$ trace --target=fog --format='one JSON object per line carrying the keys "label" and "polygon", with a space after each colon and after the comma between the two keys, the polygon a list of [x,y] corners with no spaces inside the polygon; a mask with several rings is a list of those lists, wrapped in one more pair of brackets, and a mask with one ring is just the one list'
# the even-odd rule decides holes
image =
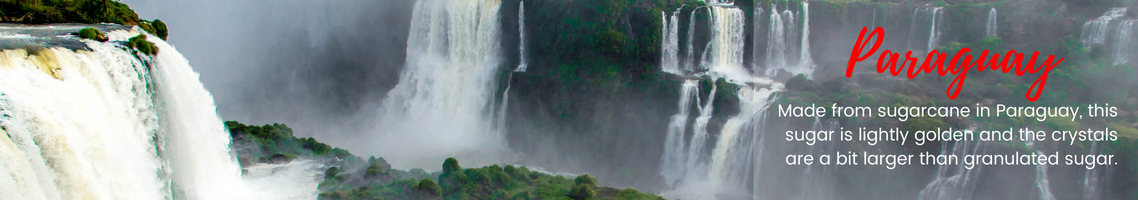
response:
{"label": "fog", "polygon": [[170,34],[168,41],[189,59],[205,85],[215,98],[219,114],[226,120],[235,120],[248,124],[285,123],[294,129],[298,138],[311,136],[336,146],[349,139],[345,134],[356,132],[386,92],[395,85],[404,60],[408,25],[413,0],[347,0],[325,1],[303,0],[243,0],[237,1],[215,0],[181,0],[167,1],[145,0],[122,0],[147,19],[161,19],[169,26]]}

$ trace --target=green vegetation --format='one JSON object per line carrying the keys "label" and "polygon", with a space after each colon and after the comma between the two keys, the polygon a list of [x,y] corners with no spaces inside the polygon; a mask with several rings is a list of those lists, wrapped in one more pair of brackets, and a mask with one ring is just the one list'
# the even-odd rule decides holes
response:
{"label": "green vegetation", "polygon": [[159,51],[155,44],[146,40],[146,35],[139,35],[129,39],[127,43],[127,47],[135,50],[141,53],[148,55],[156,55]]}
{"label": "green vegetation", "polygon": [[322,192],[318,198],[322,200],[357,199],[561,199],[577,199],[663,200],[660,196],[640,192],[634,189],[619,190],[612,188],[598,187],[596,178],[586,174],[573,179],[536,172],[523,167],[493,165],[479,168],[462,168],[457,159],[447,158],[442,165],[443,171],[430,174],[420,169],[405,171],[393,169],[383,158],[370,157],[366,161],[357,157],[342,149],[334,148],[310,138],[295,138],[292,129],[283,124],[275,124],[260,126],[251,126],[228,120],[225,124],[229,130],[242,165],[267,162],[280,162],[298,158],[337,158],[325,172],[319,187]]}
{"label": "green vegetation", "polygon": [[85,29],[81,29],[78,33],[78,36],[85,39],[89,39],[104,42],[108,40],[108,39],[105,34],[101,31],[95,28],[83,28]]}
{"label": "green vegetation", "polygon": [[0,18],[4,22],[27,23],[39,24],[46,23],[86,23],[90,24],[101,23],[110,23],[128,25],[138,25],[139,21],[138,15],[125,4],[120,2],[109,0],[48,0],[26,1],[5,0],[0,2]]}
{"label": "green vegetation", "polygon": [[166,26],[161,20],[148,21],[144,20],[140,20],[140,24],[138,26],[145,31],[165,40],[167,38],[168,34]]}
{"label": "green vegetation", "polygon": [[[664,198],[655,195],[641,193],[634,189],[617,190],[612,188],[597,187],[597,179],[587,174],[579,176],[572,180],[562,176],[553,176],[538,172],[531,171],[525,167],[506,166],[502,167],[495,165],[479,168],[461,168],[455,158],[449,158],[444,161],[442,172],[435,177],[428,177],[403,179],[399,178],[389,181],[381,181],[356,187],[345,187],[341,181],[349,179],[341,175],[327,176],[321,187],[325,192],[320,194],[319,199],[324,200],[347,199],[511,199],[572,199],[576,200],[595,199],[661,200]],[[384,169],[393,174],[399,170]],[[605,194],[598,191],[612,191]]]}
{"label": "green vegetation", "polygon": [[109,23],[134,26],[138,26],[144,30],[164,40],[168,37],[168,31],[165,24],[159,20],[149,21],[142,19],[126,4],[112,0],[0,0],[0,22],[11,23],[37,24],[54,23],[83,23],[88,24]]}
{"label": "green vegetation", "polygon": [[[275,159],[273,158],[291,160],[299,157],[330,158],[350,159],[354,157],[348,151],[338,148],[334,148],[326,144],[321,143],[312,138],[298,138],[293,136],[292,129],[283,124],[276,124],[260,126],[248,126],[235,121],[227,121],[225,124],[234,140],[234,143],[238,143],[247,142],[251,145],[256,145],[254,151],[243,154],[241,161],[242,165],[250,165],[256,162],[265,162]],[[333,168],[328,171],[331,177],[335,177],[339,170],[338,168]]]}

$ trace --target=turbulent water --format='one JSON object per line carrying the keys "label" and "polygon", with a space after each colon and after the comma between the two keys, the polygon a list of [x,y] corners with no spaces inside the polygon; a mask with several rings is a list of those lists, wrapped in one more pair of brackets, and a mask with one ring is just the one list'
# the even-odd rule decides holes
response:
{"label": "turbulent water", "polygon": [[496,86],[497,70],[501,65],[499,14],[500,2],[495,0],[420,0],[415,3],[407,46],[406,68],[401,73],[399,82],[387,95],[383,101],[374,135],[356,140],[367,143],[353,145],[359,147],[370,147],[369,152],[383,157],[397,168],[422,168],[430,170],[439,168],[438,162],[448,157],[454,157],[475,165],[498,163],[512,155],[507,151],[499,128],[493,124],[492,107]]}
{"label": "turbulent water", "polygon": [[[4,50],[0,58],[0,138],[0,193],[5,199],[289,199],[278,196],[286,191],[303,196],[315,196],[315,179],[306,176],[280,177],[272,173],[263,175],[305,185],[282,186],[299,188],[252,188],[241,175],[241,169],[229,151],[229,135],[216,112],[213,99],[198,80],[198,76],[176,49],[154,36],[147,37],[161,51],[153,56],[136,54],[124,48],[122,41],[139,34],[140,30],[106,27],[110,42],[83,40],[66,34],[84,27],[62,25],[58,26],[17,26],[0,28],[0,40],[8,44],[39,40],[77,41],[84,47],[77,50],[55,47]],[[312,165],[296,164],[305,169]]]}
{"label": "turbulent water", "polygon": [[[756,178],[750,176],[757,171],[757,156],[761,154],[760,145],[766,110],[770,105],[773,94],[782,90],[782,85],[762,76],[755,76],[743,66],[745,17],[741,9],[728,5],[708,5],[710,36],[700,63],[708,71],[689,74],[684,72],[664,71],[713,81],[724,79],[741,87],[729,92],[738,95],[741,112],[729,118],[719,134],[708,132],[707,124],[711,121],[716,93],[724,92],[714,84],[708,92],[706,100],[702,99],[697,84],[700,80],[685,80],[680,93],[679,112],[670,119],[661,174],[672,188],[663,194],[667,197],[676,197],[688,199],[713,198],[720,194],[739,196],[749,196],[754,194],[749,187]],[[771,25],[787,23],[779,12],[771,11]],[[771,42],[784,44],[789,39],[781,36],[771,36]],[[691,139],[685,141],[686,131],[690,125]],[[697,106],[698,116],[690,112],[692,105]],[[772,31],[782,31],[782,27],[770,27]],[[786,55],[778,55],[777,58],[785,60]],[[695,27],[694,16],[692,22],[689,27]],[[690,117],[695,117],[693,122],[689,122]],[[768,57],[772,51],[768,48]],[[666,35],[664,40],[671,40]]]}

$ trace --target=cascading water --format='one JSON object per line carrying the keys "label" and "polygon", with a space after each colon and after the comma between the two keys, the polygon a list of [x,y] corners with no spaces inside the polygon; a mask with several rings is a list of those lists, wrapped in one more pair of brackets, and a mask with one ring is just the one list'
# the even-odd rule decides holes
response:
{"label": "cascading water", "polygon": [[707,63],[708,69],[711,73],[721,74],[721,76],[732,75],[736,74],[749,76],[747,72],[742,68],[743,64],[744,44],[744,29],[745,17],[741,9],[730,7],[725,7],[713,6],[708,9],[711,11],[711,40],[709,43],[711,47],[705,51],[709,52]]}
{"label": "cascading water", "polygon": [[917,23],[916,19],[919,8],[915,8],[911,16],[910,21],[910,26],[909,34],[908,36],[906,45],[907,49],[913,49],[912,45],[912,41],[916,32]]}
{"label": "cascading water", "polygon": [[927,48],[926,51],[930,52],[937,47],[940,34],[936,27],[939,25],[938,14],[942,13],[941,11],[943,7],[936,7],[932,9],[930,26],[930,30]]}
{"label": "cascading water", "polygon": [[[937,167],[937,174],[936,178],[922,189],[918,196],[919,200],[947,200],[970,199],[977,185],[977,181],[981,170],[981,166],[976,166],[971,169],[967,169],[963,163],[955,165],[942,165]],[[955,155],[959,157],[963,157],[967,155],[980,154],[984,153],[981,148],[982,144],[978,143],[974,144],[968,141],[960,141],[953,144],[951,151],[947,143],[942,145],[942,151],[940,155]]]}
{"label": "cascading water", "polygon": [[[1050,187],[1050,180],[1047,173],[1048,169],[1047,165],[1035,165],[1036,170],[1035,177],[1036,188],[1040,190],[1040,200],[1054,200],[1055,198]],[[1039,150],[1034,146],[1034,142],[1030,141],[1025,141],[1026,145],[1030,148],[1034,150],[1036,154],[1041,155],[1045,154]]]}
{"label": "cascading water", "polygon": [[[1101,167],[1096,167],[1092,169],[1087,169],[1084,177],[1083,186],[1083,192],[1082,199],[1087,200],[1096,200],[1101,199],[1101,191],[1099,187],[1100,181],[1100,176],[1102,176],[1102,168],[1107,167],[1105,166]],[[1089,154],[1094,155],[1101,153],[1101,146],[1096,142],[1092,142]]]}
{"label": "cascading water", "polygon": [[1138,20],[1134,19],[1128,19],[1121,22],[1119,26],[1119,30],[1115,44],[1115,51],[1113,56],[1114,58],[1113,64],[1116,65],[1127,63],[1130,56],[1129,46],[1131,42],[1130,40],[1132,36],[1133,26],[1134,22]]}
{"label": "cascading water", "polygon": [[797,66],[791,70],[790,70],[792,74],[804,74],[808,77],[812,77],[812,73],[814,66],[810,50],[809,36],[810,32],[809,25],[809,2],[803,2],[801,6],[801,11],[803,16],[802,29],[802,35],[800,45],[799,58],[799,62]]}
{"label": "cascading water", "polygon": [[524,1],[520,1],[519,4],[518,18],[519,20],[519,64],[515,71],[518,72],[524,72],[528,69],[527,58],[527,53],[525,48],[526,44],[525,29]]}
{"label": "cascading water", "polygon": [[991,8],[989,12],[988,17],[986,24],[986,36],[989,37],[998,37],[997,28],[998,30],[997,23],[997,11],[994,7],[992,8]]}
{"label": "cascading water", "polygon": [[[766,55],[767,63],[767,68],[766,75],[769,76],[773,75],[780,69],[784,68],[787,64],[785,57],[786,43],[785,44],[783,21],[780,14],[776,11],[771,11],[770,20]],[[775,7],[772,3],[772,8]]]}
{"label": "cascading water", "polygon": [[492,102],[496,87],[497,70],[500,66],[499,33],[499,14],[500,2],[496,0],[419,0],[414,5],[407,47],[406,67],[401,73],[399,83],[390,91],[382,102],[374,135],[370,138],[361,138],[355,141],[368,143],[354,145],[360,147],[369,147],[372,153],[382,156],[397,168],[409,168],[418,167],[430,170],[439,168],[438,161],[457,154],[460,160],[469,161],[476,165],[499,163],[513,155],[505,147],[499,129],[492,122]]}
{"label": "cascading water", "polygon": [[[800,7],[803,17],[801,37],[799,38],[797,21],[795,19],[796,13],[789,10],[784,10],[780,15],[778,11],[773,11],[770,16],[769,30],[767,48],[767,69],[765,72],[766,76],[772,76],[779,72],[779,70],[783,70],[791,74],[804,74],[808,76],[812,75],[814,64],[810,51],[809,36],[809,3],[803,2]],[[790,64],[795,61],[797,64]]]}
{"label": "cascading water", "polygon": [[[706,163],[703,151],[706,147],[709,136],[707,125],[712,116],[714,98],[717,90],[717,86],[713,85],[711,90],[708,94],[708,99],[705,103],[697,95],[697,105],[704,104],[698,108],[700,114],[693,124],[693,134],[689,146],[687,160],[686,169],[690,171],[703,171],[707,167],[702,163]],[[694,173],[687,176],[687,178],[702,179],[706,177],[697,177],[705,174]]]}
{"label": "cascading water", "polygon": [[692,99],[698,98],[698,80],[689,79],[684,81],[681,86],[681,90],[677,114],[673,115],[670,120],[667,131],[665,150],[661,167],[661,173],[669,184],[673,183],[680,178],[684,173],[684,166],[685,162],[684,151],[685,147],[684,138],[686,128]]}
{"label": "cascading water", "polygon": [[755,179],[746,176],[749,171],[759,172],[754,168],[760,165],[758,158],[761,154],[762,148],[762,129],[765,125],[766,111],[775,98],[771,98],[774,93],[782,90],[782,85],[773,83],[769,88],[761,88],[745,87],[738,90],[740,109],[740,113],[728,119],[723,128],[713,149],[710,169],[708,173],[710,185],[714,188],[719,188],[723,191],[745,192],[744,186]]}
{"label": "cascading water", "polygon": [[[821,166],[808,165],[804,171],[803,178],[805,179],[802,188],[811,188],[803,191],[803,199],[833,199],[834,187],[834,167],[825,165]],[[814,124],[811,130],[816,131],[823,131],[838,132],[841,127],[837,120],[832,118],[824,122],[819,118],[815,118]],[[831,142],[818,143],[813,146],[809,147],[808,153],[812,155],[817,155],[831,152],[835,152],[836,141],[829,141]]]}
{"label": "cascading water", "polygon": [[1099,17],[1085,22],[1082,28],[1082,41],[1084,48],[1090,48],[1096,44],[1105,44],[1110,21],[1125,15],[1127,8],[1123,7],[1116,8],[1112,8]]}
{"label": "cascading water", "polygon": [[683,72],[679,69],[678,52],[678,45],[679,41],[678,34],[678,15],[682,8],[682,6],[674,12],[669,21],[667,14],[662,10],[661,13],[664,24],[662,28],[663,37],[661,57],[661,67],[663,71],[675,74],[679,74]]}
{"label": "cascading water", "polygon": [[[228,133],[217,115],[212,97],[198,80],[198,75],[176,49],[154,36],[147,37],[160,51],[155,55],[135,54],[122,45],[130,38],[140,34],[140,29],[101,25],[96,26],[106,31],[110,42],[84,40],[68,35],[86,27],[77,25],[56,25],[52,26],[0,26],[0,39],[7,43],[34,40],[60,40],[73,42],[76,50],[54,47],[39,50],[7,49],[0,56],[0,194],[5,199],[285,199],[289,197],[314,198],[317,192],[311,170],[299,170],[299,176],[277,176],[271,173],[264,176],[284,179],[297,184],[283,190],[258,192],[252,189],[271,190],[275,188],[251,188],[241,176],[241,168],[230,154]],[[296,162],[297,169],[309,169],[311,165]]]}
{"label": "cascading water", "polygon": [[759,72],[760,68],[758,59],[760,58],[759,52],[760,52],[759,34],[761,21],[761,17],[764,11],[760,6],[761,5],[756,1],[754,5],[753,22],[752,49],[752,64],[751,68],[753,74]]}
{"label": "cascading water", "polygon": [[788,4],[788,8],[782,12],[782,17],[784,29],[783,32],[785,38],[782,38],[786,41],[784,42],[786,50],[785,54],[792,57],[783,58],[787,61],[787,65],[782,67],[785,69],[790,67],[797,59],[797,57],[793,57],[799,48],[798,43],[797,30],[798,30],[796,18],[796,13],[790,10]]}
{"label": "cascading water", "polygon": [[704,7],[696,7],[691,11],[689,18],[689,22],[686,43],[687,43],[686,47],[686,58],[685,63],[686,70],[693,71],[696,69],[696,64],[694,57],[694,36],[696,25],[696,19],[695,17],[698,10]]}

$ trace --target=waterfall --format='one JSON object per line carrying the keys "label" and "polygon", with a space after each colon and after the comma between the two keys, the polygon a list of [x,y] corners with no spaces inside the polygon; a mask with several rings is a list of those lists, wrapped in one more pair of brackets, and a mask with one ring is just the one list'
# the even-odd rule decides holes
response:
{"label": "waterfall", "polygon": [[525,72],[528,66],[527,63],[527,55],[525,47],[526,45],[525,28],[524,1],[520,1],[519,4],[518,16],[519,26],[519,64],[515,71],[518,72]]}
{"label": "waterfall", "polygon": [[874,28],[877,27],[876,24],[876,14],[877,8],[875,5],[872,15],[871,24],[870,28]]}
{"label": "waterfall", "polygon": [[[766,55],[767,63],[767,68],[766,75],[770,76],[777,72],[778,69],[784,68],[787,64],[785,57],[786,44],[784,38],[784,32],[783,21],[780,14],[776,11],[772,11],[770,17],[770,24],[768,28],[769,29]],[[775,7],[772,3],[772,8]]]}
{"label": "waterfall", "polygon": [[316,197],[315,179],[288,180],[312,188],[287,188],[280,191],[254,192],[241,176],[241,168],[229,153],[230,136],[218,115],[211,95],[204,87],[188,62],[175,48],[151,35],[147,40],[160,50],[156,55],[135,54],[123,46],[128,39],[140,34],[141,30],[109,25],[95,25],[106,32],[111,42],[90,41],[67,35],[86,27],[79,25],[22,26],[0,27],[4,42],[27,42],[26,38],[49,38],[82,46],[75,50],[49,46],[43,50],[6,49],[0,56],[0,195],[7,199],[280,199],[281,195]]}
{"label": "waterfall", "polygon": [[[702,171],[706,169],[704,163],[705,161],[703,152],[709,137],[707,126],[713,112],[713,105],[715,94],[717,91],[717,86],[713,84],[710,93],[708,93],[708,99],[706,102],[700,101],[697,95],[697,105],[703,104],[703,106],[698,107],[699,115],[693,125],[693,134],[689,146],[686,168],[689,171]],[[701,179],[705,177],[696,177],[688,176],[688,178],[694,178]],[[690,174],[693,175],[705,175],[703,174]]]}
{"label": "waterfall", "polygon": [[747,185],[749,180],[756,180],[746,176],[749,171],[758,172],[759,160],[762,150],[762,130],[765,125],[766,112],[773,100],[778,98],[772,98],[772,94],[781,90],[781,85],[777,87],[767,88],[759,88],[745,87],[738,90],[737,94],[739,98],[740,113],[728,119],[717,139],[716,145],[713,149],[712,153],[710,170],[708,172],[709,182],[713,188],[721,188],[725,190],[740,190],[743,188],[730,188],[734,187],[742,187]]}
{"label": "waterfall", "polygon": [[669,185],[677,180],[684,174],[685,170],[682,165],[685,165],[684,148],[685,150],[684,137],[691,105],[694,98],[698,98],[698,80],[688,79],[683,82],[680,95],[677,114],[673,115],[670,120],[667,131],[665,147],[665,152],[663,156],[663,163],[661,166],[661,173]]}
{"label": "waterfall", "polygon": [[678,15],[682,8],[682,6],[675,11],[669,21],[666,13],[662,10],[661,13],[664,24],[662,28],[663,37],[661,57],[661,69],[665,72],[677,74],[681,74],[682,70],[679,69],[678,52],[678,44],[679,40],[678,35]]}
{"label": "waterfall", "polygon": [[934,7],[931,16],[930,30],[927,48],[926,52],[930,52],[937,47],[940,34],[936,27],[940,24],[937,22],[938,15],[941,11],[943,7]]}
{"label": "waterfall", "polygon": [[[782,18],[784,20],[783,24],[784,28],[783,33],[785,37],[784,39],[785,49],[786,47],[785,54],[788,56],[793,55],[798,49],[797,26],[796,16],[794,12],[787,9],[782,12],[783,15]],[[795,57],[788,57],[784,60],[787,60],[788,65],[783,66],[785,70],[791,63],[795,63],[792,59],[798,59]]]}
{"label": "waterfall", "polygon": [[[948,200],[971,199],[973,192],[977,186],[977,180],[980,176],[981,166],[975,166],[971,169],[967,169],[963,163],[955,165],[942,165],[937,167],[937,177],[919,192],[918,199],[923,200]],[[940,155],[955,155],[959,157],[976,154],[983,154],[981,143],[974,143],[967,141],[954,142],[950,150],[948,143],[942,144],[942,150]]]}
{"label": "waterfall", "polygon": [[474,165],[494,163],[500,163],[509,153],[493,121],[492,103],[497,86],[497,70],[501,63],[499,15],[500,2],[496,0],[420,0],[415,3],[412,13],[411,25],[407,46],[406,65],[397,84],[383,99],[374,133],[367,138],[359,138],[355,146],[371,148],[368,153],[384,156],[396,168],[422,168],[430,170],[439,168],[437,162],[453,155],[471,156],[459,160],[471,160]]}
{"label": "waterfall", "polygon": [[[802,190],[804,199],[833,199],[834,187],[834,166],[830,166],[822,165],[823,166],[807,165],[803,175],[805,180],[801,188],[810,188]],[[816,117],[811,130],[816,131],[823,131],[838,132],[841,127],[837,120],[832,118],[824,122],[819,118]],[[837,151],[835,150],[836,141],[829,141],[831,142],[818,143],[813,146],[809,147],[809,155],[819,155]]]}
{"label": "waterfall", "polygon": [[[1093,169],[1087,169],[1084,176],[1083,187],[1083,192],[1082,199],[1087,200],[1096,200],[1101,199],[1101,194],[1099,186],[1100,182],[1100,177],[1102,174],[1102,167],[1097,167]],[[1092,142],[1089,152],[1090,155],[1096,155],[1100,154],[1102,147],[1096,142]]]}
{"label": "waterfall", "polygon": [[759,65],[760,62],[758,61],[760,57],[759,53],[760,51],[759,34],[761,21],[761,17],[764,11],[760,6],[760,5],[757,1],[754,5],[753,21],[752,54],[752,64],[751,68],[753,74],[758,72],[760,70]]}
{"label": "waterfall", "polygon": [[1130,40],[1132,36],[1133,26],[1134,22],[1138,20],[1134,19],[1128,19],[1121,22],[1119,26],[1119,31],[1117,35],[1117,39],[1115,43],[1115,51],[1113,56],[1114,58],[1113,64],[1116,65],[1127,63],[1130,56],[1130,51],[1128,47],[1131,42]]}
{"label": "waterfall", "polygon": [[694,59],[694,46],[693,46],[696,21],[695,17],[697,12],[700,7],[694,8],[690,14],[689,21],[687,36],[686,55],[686,70],[692,71],[696,70],[696,63]]}
{"label": "waterfall", "polygon": [[997,28],[998,30],[997,23],[997,11],[994,7],[990,9],[986,25],[986,36],[989,37],[998,37]]}
{"label": "waterfall", "polygon": [[912,45],[912,41],[914,37],[916,30],[917,23],[916,19],[919,8],[915,8],[911,16],[909,34],[907,40],[907,46],[906,44],[907,49],[913,49]]}
{"label": "waterfall", "polygon": [[1090,48],[1095,44],[1105,44],[1110,21],[1125,15],[1127,9],[1124,7],[1118,7],[1116,8],[1112,8],[1099,17],[1085,22],[1082,28],[1082,33],[1081,37],[1084,48]]}
{"label": "waterfall", "polygon": [[[1050,187],[1049,177],[1047,173],[1048,169],[1047,165],[1036,165],[1036,169],[1035,178],[1036,188],[1040,190],[1040,200],[1054,200],[1055,198]],[[1036,154],[1041,155],[1045,154],[1039,150],[1034,146],[1034,142],[1030,141],[1025,141],[1028,147],[1034,150]]]}
{"label": "waterfall", "polygon": [[809,2],[803,2],[801,6],[801,11],[803,16],[802,31],[802,35],[800,45],[799,63],[795,69],[790,71],[793,74],[804,74],[808,77],[811,77],[813,69],[814,65],[811,54],[810,49],[809,36],[810,32],[809,25]]}
{"label": "waterfall", "polygon": [[710,44],[712,44],[709,50],[708,61],[708,70],[713,73],[724,75],[732,75],[736,74],[749,76],[743,68],[744,41],[744,32],[745,18],[741,9],[730,7],[722,7],[714,6],[709,9],[711,12],[711,26],[712,31]]}

